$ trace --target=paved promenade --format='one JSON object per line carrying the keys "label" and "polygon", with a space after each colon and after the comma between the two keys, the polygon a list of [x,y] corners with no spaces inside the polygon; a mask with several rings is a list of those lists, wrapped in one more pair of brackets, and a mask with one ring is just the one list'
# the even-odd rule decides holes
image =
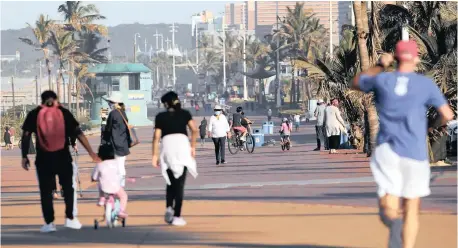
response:
{"label": "paved promenade", "polygon": [[[342,150],[336,155],[312,151],[315,147],[314,125],[310,123],[302,126],[299,133],[293,133],[293,149],[284,153],[279,146],[256,148],[254,154],[242,152],[235,156],[227,152],[228,165],[216,166],[212,144],[208,142],[205,146],[198,149],[198,179],[188,176],[183,211],[183,216],[189,224],[181,229],[163,224],[165,186],[159,170],[151,167],[151,146],[152,128],[140,128],[138,132],[143,143],[134,148],[127,160],[128,177],[135,178],[135,182],[128,182],[127,187],[130,199],[128,210],[130,216],[127,222],[127,227],[108,230],[102,226],[99,230],[92,230],[93,219],[101,216],[103,210],[96,206],[96,185],[90,182],[89,177],[93,165],[83,151],[78,159],[84,193],[78,204],[79,216],[85,227],[78,231],[66,230],[62,227],[63,219],[63,200],[56,201],[56,222],[61,229],[56,233],[44,235],[38,231],[43,222],[39,203],[35,169],[26,172],[21,169],[19,150],[2,151],[2,247],[83,247],[224,247],[386,247],[387,230],[378,222],[375,189],[366,157],[351,150]],[[434,169],[433,174],[439,177],[432,184],[433,194],[425,199],[421,219],[422,223],[417,247],[456,247],[457,224],[456,219],[456,167]],[[98,144],[97,137],[90,137],[94,150]],[[256,124],[262,123],[263,118],[255,117]],[[265,138],[279,140],[278,134]]]}

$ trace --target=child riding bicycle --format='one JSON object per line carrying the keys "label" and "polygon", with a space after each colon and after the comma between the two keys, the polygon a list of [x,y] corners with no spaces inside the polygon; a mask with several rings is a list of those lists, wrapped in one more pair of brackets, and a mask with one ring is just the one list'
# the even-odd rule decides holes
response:
{"label": "child riding bicycle", "polygon": [[291,133],[293,126],[292,128],[292,124],[287,118],[283,118],[282,125],[281,123],[280,134],[282,139],[282,143],[283,145],[286,141],[290,143],[291,143],[290,138]]}
{"label": "child riding bicycle", "polygon": [[128,197],[127,194],[121,185],[121,178],[118,172],[118,163],[113,159],[109,159],[97,164],[92,174],[92,181],[98,181],[99,197],[98,206],[105,206],[107,200],[106,195],[112,195],[119,198],[120,204],[120,210],[118,216],[122,218],[126,218],[127,216],[126,210],[127,202]]}

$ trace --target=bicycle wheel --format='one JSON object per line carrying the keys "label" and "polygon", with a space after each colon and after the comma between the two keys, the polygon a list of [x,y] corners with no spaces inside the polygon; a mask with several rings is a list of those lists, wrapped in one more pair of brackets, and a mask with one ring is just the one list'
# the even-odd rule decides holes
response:
{"label": "bicycle wheel", "polygon": [[254,151],[255,146],[255,142],[254,137],[250,134],[248,133],[246,136],[246,141],[245,143],[246,149],[249,153],[253,153]]}
{"label": "bicycle wheel", "polygon": [[288,143],[285,145],[287,150],[289,151],[290,149],[290,142],[286,142]]}
{"label": "bicycle wheel", "polygon": [[230,153],[232,154],[236,154],[238,152],[239,148],[238,143],[239,143],[238,139],[234,133],[231,137],[230,139],[229,137],[227,144],[228,142],[228,148]]}
{"label": "bicycle wheel", "polygon": [[281,143],[281,148],[283,152],[286,148],[286,145],[282,144]]}

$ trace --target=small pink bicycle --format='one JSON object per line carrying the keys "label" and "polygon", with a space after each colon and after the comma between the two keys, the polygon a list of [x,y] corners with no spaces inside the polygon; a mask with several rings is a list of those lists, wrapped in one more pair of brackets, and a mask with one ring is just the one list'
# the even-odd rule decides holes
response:
{"label": "small pink bicycle", "polygon": [[120,210],[120,202],[118,198],[114,195],[112,194],[106,194],[105,197],[106,199],[104,207],[104,212],[103,219],[100,220],[96,219],[94,221],[94,229],[98,229],[99,225],[99,221],[101,222],[106,221],[106,223],[107,227],[112,228],[117,227],[119,224],[118,220],[119,222],[120,220],[122,224],[122,228],[126,226],[126,220],[125,218],[121,218],[118,214]]}

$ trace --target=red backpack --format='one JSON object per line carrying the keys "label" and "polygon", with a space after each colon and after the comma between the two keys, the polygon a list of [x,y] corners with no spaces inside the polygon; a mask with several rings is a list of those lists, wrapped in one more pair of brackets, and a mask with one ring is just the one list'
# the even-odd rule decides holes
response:
{"label": "red backpack", "polygon": [[39,111],[37,119],[37,135],[40,145],[42,149],[48,152],[53,152],[61,150],[65,148],[66,139],[65,138],[65,124],[63,114],[59,106],[48,106],[42,105]]}

